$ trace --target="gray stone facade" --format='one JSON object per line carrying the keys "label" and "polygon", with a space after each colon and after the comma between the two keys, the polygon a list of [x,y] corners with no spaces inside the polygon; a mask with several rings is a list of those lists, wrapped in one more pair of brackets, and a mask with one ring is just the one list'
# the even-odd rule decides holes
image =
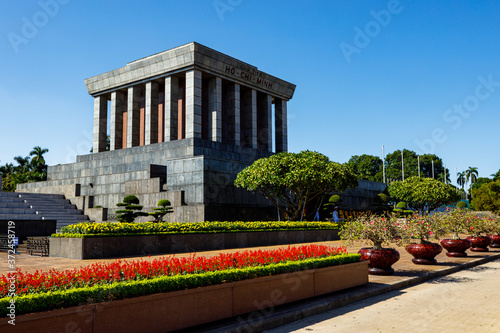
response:
{"label": "gray stone facade", "polygon": [[[296,86],[258,70],[258,68],[194,42],[132,62],[123,67],[85,80],[88,91],[94,98],[94,127],[93,154],[78,156],[76,163],[48,167],[48,181],[19,185],[16,191],[46,193],[62,193],[85,212],[98,205],[107,208],[110,218],[125,195],[136,194],[147,211],[153,209],[159,199],[168,198],[174,206],[174,213],[166,218],[171,221],[238,220],[276,219],[276,213],[265,199],[233,186],[237,173],[257,159],[269,156],[275,152],[287,151],[287,102],[293,95]],[[110,135],[110,150],[106,151],[106,136]]]}

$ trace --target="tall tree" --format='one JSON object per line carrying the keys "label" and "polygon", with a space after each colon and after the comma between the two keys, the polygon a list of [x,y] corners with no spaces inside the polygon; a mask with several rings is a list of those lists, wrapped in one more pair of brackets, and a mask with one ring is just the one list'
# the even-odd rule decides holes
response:
{"label": "tall tree", "polygon": [[494,174],[491,174],[491,177],[493,177],[493,180],[496,181],[500,180],[500,170],[498,171]]}
{"label": "tall tree", "polygon": [[405,202],[409,207],[423,213],[427,212],[427,213],[445,204],[453,203],[459,200],[460,196],[454,187],[437,180],[429,178],[415,177],[411,177],[402,182],[398,181],[391,183],[388,189],[390,196],[398,201]]}
{"label": "tall tree", "polygon": [[30,171],[31,167],[30,158],[29,156],[24,157],[20,156],[18,156],[14,157],[14,159],[18,164],[18,165],[14,167],[15,171],[18,173],[25,173],[29,171]]}
{"label": "tall tree", "polygon": [[302,214],[304,207],[317,201],[326,194],[335,191],[342,191],[348,187],[356,187],[358,183],[355,174],[346,166],[329,160],[328,157],[317,152],[307,151],[296,153],[282,152],[267,158],[262,158],[257,160],[238,174],[235,181],[235,185],[260,194],[266,198],[281,211],[288,214],[290,220],[298,220]]}
{"label": "tall tree", "polygon": [[461,186],[461,187],[463,190],[466,180],[465,172],[458,172],[457,175],[457,185]]}
{"label": "tall tree", "polygon": [[346,164],[356,175],[358,179],[362,179],[381,182],[383,180],[382,167],[382,161],[379,157],[371,155],[364,154],[360,156],[356,155],[352,156]]}

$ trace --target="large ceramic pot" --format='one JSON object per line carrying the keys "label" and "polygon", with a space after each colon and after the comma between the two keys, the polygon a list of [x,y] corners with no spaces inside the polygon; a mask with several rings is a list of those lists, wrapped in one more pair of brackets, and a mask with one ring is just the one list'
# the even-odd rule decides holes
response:
{"label": "large ceramic pot", "polygon": [[410,244],[406,246],[406,251],[414,257],[411,261],[415,264],[428,265],[436,264],[438,262],[433,258],[442,252],[442,248],[439,244],[435,243],[419,243],[417,244]]}
{"label": "large ceramic pot", "polygon": [[491,248],[500,248],[500,235],[489,235],[492,241],[490,245],[488,246]]}
{"label": "large ceramic pot", "polygon": [[480,236],[476,237],[467,237],[467,239],[471,241],[472,244],[470,250],[474,252],[485,252],[489,251],[488,247],[492,241],[493,240],[489,237],[485,236]]}
{"label": "large ceramic pot", "polygon": [[361,260],[369,260],[369,266],[368,270],[369,274],[374,275],[391,275],[394,273],[394,269],[391,266],[399,260],[400,256],[399,252],[394,249],[390,248],[384,248],[380,250],[376,250],[371,248],[363,248],[357,253],[361,254]]}
{"label": "large ceramic pot", "polygon": [[467,255],[466,250],[471,247],[471,242],[467,239],[443,239],[441,242],[442,247],[449,251],[445,254],[449,257],[466,257]]}

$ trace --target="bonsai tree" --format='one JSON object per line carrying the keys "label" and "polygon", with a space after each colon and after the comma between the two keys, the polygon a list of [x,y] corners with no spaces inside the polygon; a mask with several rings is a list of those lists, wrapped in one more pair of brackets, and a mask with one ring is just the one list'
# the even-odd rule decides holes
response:
{"label": "bonsai tree", "polygon": [[324,195],[336,191],[340,192],[349,187],[356,187],[358,183],[355,175],[346,166],[330,161],[328,157],[317,152],[303,151],[299,153],[282,152],[269,157],[256,160],[253,164],[241,171],[236,177],[235,185],[260,194],[267,198],[277,208],[288,215],[291,221],[299,219],[306,206],[315,202]]}
{"label": "bonsai tree", "polygon": [[139,199],[134,195],[129,195],[123,198],[123,202],[117,204],[117,206],[126,208],[116,211],[118,221],[123,222],[134,222],[135,218],[142,216],[148,216],[148,214],[140,211],[144,207],[141,205],[139,205]]}
{"label": "bonsai tree", "polygon": [[460,199],[459,195],[454,187],[434,179],[430,178],[411,177],[403,181],[392,182],[388,189],[390,196],[394,199],[406,202],[407,206],[415,210],[425,214],[443,205],[454,203]]}
{"label": "bonsai tree", "polygon": [[402,233],[401,232],[403,243],[412,243],[416,240],[418,240],[418,243],[423,244],[430,243],[429,239],[433,238],[437,240],[446,233],[446,229],[443,226],[438,219],[433,216],[425,215],[412,215],[412,216],[405,218],[403,222],[401,222],[400,226]]}
{"label": "bonsai tree", "polygon": [[356,219],[347,223],[345,223],[339,233],[342,240],[345,240],[348,245],[352,244],[359,241],[364,242],[368,241],[372,243],[372,249],[377,250],[381,250],[383,246],[393,242],[399,243],[401,238],[399,224],[395,217],[391,217],[370,215],[362,215]]}
{"label": "bonsai tree", "polygon": [[160,222],[165,215],[173,212],[173,208],[171,207],[171,203],[168,199],[162,199],[158,201],[157,206],[154,210],[153,208],[154,212],[149,212],[148,215],[152,216],[154,219],[153,223],[154,222]]}
{"label": "bonsai tree", "polygon": [[343,204],[341,204],[342,200],[340,196],[341,195],[335,194],[333,195],[331,195],[328,200],[329,201],[324,204],[323,205],[323,209],[328,211],[331,213],[334,209],[335,207],[339,207]]}

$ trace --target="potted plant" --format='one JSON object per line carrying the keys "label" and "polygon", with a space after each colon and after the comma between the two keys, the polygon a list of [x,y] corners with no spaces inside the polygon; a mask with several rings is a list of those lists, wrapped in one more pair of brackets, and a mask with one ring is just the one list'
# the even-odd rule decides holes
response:
{"label": "potted plant", "polygon": [[486,235],[491,233],[495,231],[495,224],[494,220],[488,217],[484,216],[479,216],[475,214],[471,213],[467,213],[466,216],[467,232],[470,236],[466,238],[471,241],[472,244],[470,250],[474,252],[485,252],[489,251],[488,247],[491,243],[492,239]]}
{"label": "potted plant", "polygon": [[[428,215],[423,216],[415,214],[415,215],[406,218],[401,226],[404,242],[407,244],[406,247],[407,252],[413,256],[412,262],[415,264],[421,264],[425,265],[436,264],[435,256],[442,252],[442,247],[437,243],[433,243],[428,240],[432,238],[439,239],[439,236],[444,234],[444,230],[439,223],[436,218]],[[413,242],[418,239],[417,243]]]}
{"label": "potted plant", "polygon": [[491,235],[489,235],[492,241],[490,245],[488,245],[492,248],[500,248],[500,218],[499,216],[495,216],[495,217],[492,224],[492,228],[493,230]]}
{"label": "potted plant", "polygon": [[471,247],[471,242],[467,239],[460,239],[459,233],[465,233],[467,228],[466,219],[466,212],[462,210],[458,209],[448,213],[439,214],[433,215],[441,224],[446,233],[452,233],[452,239],[443,239],[441,242],[442,247],[449,251],[445,254],[449,257],[463,257],[467,256],[466,250]]}
{"label": "potted plant", "polygon": [[369,274],[374,275],[390,275],[394,273],[394,269],[391,266],[400,259],[400,253],[393,248],[387,248],[383,246],[395,241],[397,242],[401,239],[398,234],[398,224],[395,217],[391,217],[371,215],[363,215],[354,220],[344,223],[339,234],[341,239],[345,240],[347,244],[352,244],[355,242],[364,242],[368,241],[372,243],[372,246],[363,248],[359,251],[362,260],[369,260]]}

